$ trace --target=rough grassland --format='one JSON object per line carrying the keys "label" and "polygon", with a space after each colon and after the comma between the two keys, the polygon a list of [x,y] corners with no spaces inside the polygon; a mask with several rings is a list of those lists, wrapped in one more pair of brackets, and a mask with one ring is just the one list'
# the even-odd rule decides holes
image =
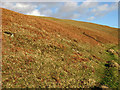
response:
{"label": "rough grassland", "polygon": [[[27,87],[32,88],[46,88],[44,87],[53,88],[91,88],[100,87],[104,85],[110,88],[118,88],[118,71],[119,67],[118,56],[118,42],[117,33],[116,29],[108,27],[89,23],[88,27],[81,22],[66,20],[51,18],[43,17],[29,16],[17,13],[6,9],[1,9],[3,10],[2,17],[2,70],[2,78],[3,88],[23,88]],[[13,37],[4,33],[5,31],[13,33]],[[97,26],[102,28],[101,32],[97,28]]]}

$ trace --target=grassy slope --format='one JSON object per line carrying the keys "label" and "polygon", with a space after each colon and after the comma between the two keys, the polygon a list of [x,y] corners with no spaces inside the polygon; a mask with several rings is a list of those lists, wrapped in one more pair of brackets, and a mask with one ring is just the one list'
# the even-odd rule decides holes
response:
{"label": "grassy slope", "polygon": [[[104,34],[103,33],[104,38],[102,37],[100,32],[92,29],[96,27],[94,25],[89,31],[89,28],[85,26],[78,28],[77,24],[75,23],[79,23],[81,22],[77,22],[73,23],[73,21],[65,20],[66,22],[63,23],[63,20],[51,20],[51,18],[46,19],[38,17],[32,16],[28,16],[17,13],[4,9],[3,8],[2,19],[3,20],[2,24],[3,44],[2,42],[3,48],[2,56],[3,68],[2,66],[3,75],[2,79],[3,83],[3,87],[15,87],[13,88],[22,87],[44,87],[48,86],[49,88],[58,87],[71,87],[88,88],[97,86],[106,85],[109,87],[114,88],[118,87],[118,83],[117,72],[116,68],[110,68],[111,74],[112,72],[111,76],[106,76],[107,67],[105,66],[106,62],[106,61],[110,61],[114,59],[117,63],[118,54],[116,54],[118,51],[117,42],[117,38],[115,37],[103,30]],[[102,42],[100,43],[87,36],[83,35],[83,31]],[[4,34],[4,31],[8,31],[12,33],[16,33],[14,37],[7,36],[9,35]],[[114,49],[114,54],[112,55],[108,52],[106,51],[110,49],[110,48]],[[106,81],[106,79],[111,80],[110,82]],[[110,32],[114,32],[112,30],[111,28]],[[114,71],[111,69],[115,69]],[[92,23],[91,26],[89,27],[92,27]],[[110,73],[109,71],[108,74]]]}
{"label": "grassy slope", "polygon": [[91,30],[93,31],[93,30],[97,32],[101,32],[99,33],[104,32],[105,32],[110,34],[116,37],[118,37],[118,29],[117,28],[113,28],[108,26],[101,25],[93,23],[84,22],[80,21],[69,20],[65,19],[59,19],[51,17],[40,17],[43,18],[56,21],[59,22],[66,23],[71,25],[76,26],[80,28]]}

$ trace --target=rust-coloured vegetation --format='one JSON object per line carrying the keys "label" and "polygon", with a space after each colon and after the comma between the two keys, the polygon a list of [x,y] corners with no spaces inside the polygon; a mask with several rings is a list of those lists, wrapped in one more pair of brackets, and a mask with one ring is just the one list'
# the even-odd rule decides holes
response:
{"label": "rust-coloured vegetation", "polygon": [[[49,17],[41,17],[25,15],[12,11],[2,8],[2,66],[2,78],[3,88],[7,87],[16,88],[22,88],[26,87],[33,88],[40,88],[38,87],[46,88],[44,87],[53,88],[88,88],[101,87],[103,84],[111,88],[115,88],[118,86],[117,71],[116,73],[117,68],[115,67],[110,67],[111,73],[115,73],[115,74],[110,77],[106,77],[103,80],[102,77],[107,74],[105,73],[108,67],[105,67],[106,61],[114,60],[117,64],[118,52],[118,46],[117,29],[105,26],[89,23],[85,23],[76,21],[57,19]],[[113,49],[114,53],[110,52],[106,52],[110,50],[108,49]],[[8,34],[3,32],[8,32],[13,34],[8,35]],[[106,81],[106,79],[112,80],[110,82]],[[88,24],[89,28],[86,26]],[[99,27],[99,29],[96,28]]]}

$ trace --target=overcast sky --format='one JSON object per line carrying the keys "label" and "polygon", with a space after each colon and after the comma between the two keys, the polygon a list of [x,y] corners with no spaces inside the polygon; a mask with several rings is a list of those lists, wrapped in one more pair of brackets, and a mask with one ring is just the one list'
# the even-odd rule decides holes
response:
{"label": "overcast sky", "polygon": [[71,19],[80,21],[91,22],[106,25],[113,27],[118,27],[118,3],[116,2],[93,2],[95,0],[89,0],[92,2],[87,2],[88,0],[84,1],[85,2],[2,2],[2,7],[8,9],[25,14],[30,15],[41,16],[54,17],[64,19]]}

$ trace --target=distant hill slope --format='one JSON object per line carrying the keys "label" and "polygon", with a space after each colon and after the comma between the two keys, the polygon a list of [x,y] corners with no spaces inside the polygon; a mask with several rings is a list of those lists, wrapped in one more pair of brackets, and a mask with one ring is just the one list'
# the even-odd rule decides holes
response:
{"label": "distant hill slope", "polygon": [[66,20],[53,18],[49,17],[42,17],[26,15],[2,8],[2,26],[0,26],[2,29],[2,87],[5,88],[27,88],[25,87],[32,88],[72,88],[101,88],[105,87],[110,88],[116,88],[119,86],[118,71],[119,67],[118,56],[119,50],[118,44],[117,29],[106,26],[90,23],[70,20]]}
{"label": "distant hill slope", "polygon": [[56,21],[58,22],[62,22],[63,24],[63,22],[67,24],[69,24],[75,26],[76,26],[82,29],[83,28],[84,29],[93,30],[97,32],[102,32],[100,33],[105,32],[111,34],[113,36],[117,37],[118,35],[118,28],[108,27],[110,26],[101,25],[93,23],[86,22],[71,20],[64,19],[60,19],[49,17],[41,17],[43,18]]}

